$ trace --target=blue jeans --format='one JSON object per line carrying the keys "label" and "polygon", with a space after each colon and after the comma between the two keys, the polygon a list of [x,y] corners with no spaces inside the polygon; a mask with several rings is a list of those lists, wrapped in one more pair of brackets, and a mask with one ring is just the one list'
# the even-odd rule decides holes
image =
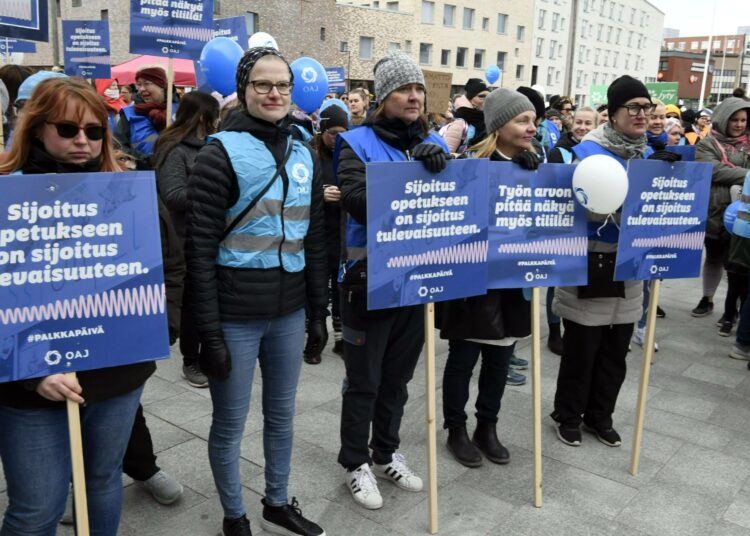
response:
{"label": "blue jeans", "polygon": [[[64,513],[72,472],[66,413],[66,409],[17,409],[0,406],[0,453],[6,478],[9,504],[5,514],[0,536],[54,536],[57,532],[57,526]],[[81,420],[90,532],[91,536],[113,536],[117,534],[122,506],[122,462],[143,388],[142,386],[127,394],[101,402],[81,407]]]}
{"label": "blue jeans", "polygon": [[264,418],[263,432],[266,486],[265,491],[267,503],[274,507],[288,504],[287,490],[293,442],[293,423],[296,393],[302,360],[305,332],[305,315],[304,308],[290,314],[269,320],[258,320],[223,322],[222,326],[225,342],[232,360],[232,371],[226,380],[210,379],[209,383],[213,405],[213,417],[208,446],[210,463],[224,513],[226,518],[238,518],[246,512],[243,504],[239,462],[241,442],[249,409],[256,361],[260,364],[263,383],[262,407]]}

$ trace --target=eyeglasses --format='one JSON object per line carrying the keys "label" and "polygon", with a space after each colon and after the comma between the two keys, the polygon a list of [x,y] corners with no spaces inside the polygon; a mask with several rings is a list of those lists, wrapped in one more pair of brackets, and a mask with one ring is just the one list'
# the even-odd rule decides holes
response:
{"label": "eyeglasses", "polygon": [[72,139],[76,137],[80,131],[83,131],[87,138],[92,141],[99,141],[103,139],[106,129],[101,126],[92,126],[82,127],[74,123],[62,122],[55,123],[53,122],[47,122],[47,124],[51,124],[56,127],[57,133],[61,138]]}
{"label": "eyeglasses", "polygon": [[269,81],[261,80],[259,81],[249,81],[248,83],[252,86],[256,93],[263,95],[269,94],[275,87],[280,95],[289,95],[292,89],[293,84],[289,82],[285,82],[273,83]]}
{"label": "eyeglasses", "polygon": [[622,107],[626,108],[630,117],[636,117],[642,112],[647,116],[651,114],[655,110],[656,106],[655,104],[643,104],[645,105],[630,104]]}

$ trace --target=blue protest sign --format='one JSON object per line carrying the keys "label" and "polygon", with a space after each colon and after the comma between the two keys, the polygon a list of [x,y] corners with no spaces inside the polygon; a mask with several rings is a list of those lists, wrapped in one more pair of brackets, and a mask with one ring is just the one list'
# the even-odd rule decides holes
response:
{"label": "blue protest sign", "polygon": [[683,162],[670,163],[648,160],[635,160],[630,162],[628,170],[629,190],[622,209],[619,240],[615,274],[615,281],[688,278],[699,276],[705,231],[712,174],[712,167],[709,163]]}
{"label": "blue protest sign", "polygon": [[31,52],[31,53],[36,52],[36,46],[34,42],[30,41],[6,38],[0,38],[0,54],[22,53]]}
{"label": "blue protest sign", "polygon": [[243,50],[247,50],[248,38],[246,20],[244,16],[219,19],[214,21],[214,30],[213,37],[226,37],[236,42],[241,46]]}
{"label": "blue protest sign", "polygon": [[86,21],[62,20],[65,73],[71,76],[79,76],[83,78],[111,78],[111,63],[109,25],[107,20],[99,21]]}
{"label": "blue protest sign", "polygon": [[48,7],[47,0],[3,0],[0,4],[0,36],[11,37],[44,42],[48,41]]}
{"label": "blue protest sign", "polygon": [[682,155],[682,161],[687,162],[696,160],[696,145],[681,145],[679,146],[667,146],[666,149],[672,152]]}
{"label": "blue protest sign", "polygon": [[450,160],[444,171],[437,174],[429,173],[421,162],[395,162],[367,164],[367,199],[368,309],[379,309],[447,300],[486,293],[487,263],[487,161],[483,159]]}
{"label": "blue protest sign", "polygon": [[345,73],[344,67],[326,67],[325,69],[328,81],[329,91],[333,91],[337,93],[341,93],[346,90]]}
{"label": "blue protest sign", "polygon": [[587,281],[587,233],[585,209],[575,201],[572,185],[574,166],[561,164],[542,164],[536,172],[527,171],[509,162],[491,162],[489,168],[489,244],[488,261],[489,265],[488,288],[514,288],[585,285]]}
{"label": "blue protest sign", "polygon": [[204,44],[213,37],[213,0],[131,0],[130,53],[191,59],[199,56]]}
{"label": "blue protest sign", "polygon": [[153,172],[23,175],[4,176],[0,201],[0,382],[43,376],[55,373],[97,369],[169,357],[157,199]]}

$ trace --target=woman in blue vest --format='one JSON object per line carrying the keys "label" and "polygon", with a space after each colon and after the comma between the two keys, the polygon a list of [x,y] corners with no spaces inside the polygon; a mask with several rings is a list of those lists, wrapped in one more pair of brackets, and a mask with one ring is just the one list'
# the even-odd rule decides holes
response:
{"label": "woman in blue vest", "polygon": [[[138,167],[142,169],[150,169],[149,158],[153,153],[155,144],[161,132],[166,128],[167,120],[166,102],[167,80],[165,71],[160,67],[144,67],[136,73],[136,85],[140,99],[131,106],[126,106],[120,110],[120,118],[115,130],[115,138],[127,152],[135,156],[138,163]],[[172,114],[178,107],[174,104]]]}
{"label": "woman in blue vest", "polygon": [[374,463],[374,473],[408,491],[421,491],[423,482],[407,465],[404,456],[398,453],[400,424],[408,394],[407,385],[411,379],[424,342],[423,312],[421,307],[404,307],[371,312],[367,310],[367,241],[366,163],[421,159],[430,171],[441,171],[446,165],[447,147],[439,135],[430,131],[424,111],[425,85],[423,73],[415,62],[403,53],[392,53],[380,60],[374,68],[374,84],[379,103],[375,112],[358,128],[339,135],[342,139],[337,172],[341,191],[342,207],[346,214],[345,249],[343,253],[342,298],[342,314],[345,364],[347,381],[344,389],[341,419],[341,445],[338,461],[346,469],[345,482],[355,501],[367,509],[382,508],[383,501],[370,465]]}
{"label": "woman in blue vest", "polygon": [[292,452],[295,400],[305,341],[305,302],[310,304],[308,336],[321,350],[327,339],[325,320],[328,295],[322,176],[317,158],[309,146],[292,138],[289,112],[293,75],[287,62],[274,48],[256,47],[246,51],[237,68],[237,95],[241,105],[226,117],[221,132],[208,137],[208,143],[199,152],[188,183],[188,206],[186,216],[186,252],[190,289],[190,303],[201,342],[199,361],[203,373],[207,375],[213,404],[213,419],[208,443],[210,463],[224,513],[223,528],[224,536],[250,536],[240,476],[240,447],[248,413],[256,361],[262,371],[264,428],[263,433],[266,484],[261,523],[265,530],[277,534],[315,536],[326,534],[319,526],[303,517],[295,498],[289,499],[287,492]]}
{"label": "woman in blue vest", "polygon": [[[634,326],[642,314],[642,281],[613,282],[614,265],[619,235],[619,212],[611,217],[588,212],[589,256],[588,285],[577,287],[557,287],[553,309],[564,321],[563,349],[552,416],[558,438],[569,446],[581,445],[581,423],[605,445],[619,447],[622,439],[613,427],[612,416],[626,372],[626,357]],[[614,81],[608,89],[609,122],[586,135],[582,141],[572,149],[575,163],[597,153],[612,157],[626,167],[629,160],[647,157],[668,161],[680,160],[679,155],[666,151],[653,152],[647,145],[646,133],[649,115],[654,107],[647,89],[640,81],[626,75]]]}
{"label": "woman in blue vest", "polygon": [[[449,352],[443,376],[443,404],[444,428],[448,429],[447,447],[457,461],[468,468],[482,465],[482,454],[493,463],[508,464],[511,455],[498,439],[496,427],[507,375],[517,340],[530,335],[530,302],[524,298],[522,289],[498,289],[488,291],[486,295],[446,302],[438,304],[436,325],[440,328],[441,338],[449,339]],[[528,98],[519,92],[508,89],[497,89],[490,93],[484,104],[484,116],[488,135],[485,140],[469,150],[469,156],[503,162],[511,161],[528,170],[536,170],[541,160],[535,152],[533,140],[537,130],[535,108]],[[478,383],[479,391],[475,402],[477,424],[471,440],[468,435],[465,407],[469,397],[469,384],[481,353],[482,359]]]}

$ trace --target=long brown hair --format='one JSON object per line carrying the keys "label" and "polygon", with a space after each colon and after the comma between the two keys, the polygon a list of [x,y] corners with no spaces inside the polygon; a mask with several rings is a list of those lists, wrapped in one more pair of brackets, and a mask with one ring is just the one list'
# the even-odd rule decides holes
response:
{"label": "long brown hair", "polygon": [[102,99],[90,85],[80,78],[52,78],[39,83],[26,104],[13,136],[11,149],[0,156],[0,174],[7,174],[23,168],[29,157],[33,139],[46,122],[54,122],[63,116],[68,106],[77,106],[78,122],[82,121],[85,110],[90,110],[105,130],[105,135],[102,141],[102,150],[99,158],[100,164],[99,171],[121,171],[113,155],[112,139],[108,121],[108,111]]}

